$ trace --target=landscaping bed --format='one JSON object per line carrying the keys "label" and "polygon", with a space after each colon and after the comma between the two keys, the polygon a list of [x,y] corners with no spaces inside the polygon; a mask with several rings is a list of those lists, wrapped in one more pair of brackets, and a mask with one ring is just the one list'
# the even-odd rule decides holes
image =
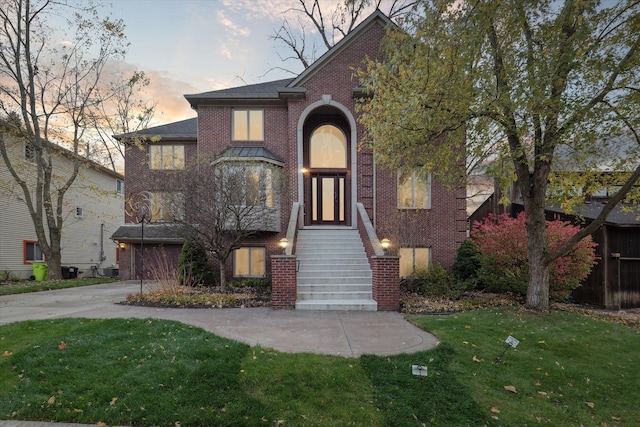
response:
{"label": "landscaping bed", "polygon": [[151,289],[141,295],[140,293],[130,294],[122,304],[129,305],[152,307],[195,308],[235,308],[266,307],[271,306],[271,298],[270,289],[265,287],[249,286],[229,286],[223,291],[218,287],[202,287],[174,286],[169,289]]}

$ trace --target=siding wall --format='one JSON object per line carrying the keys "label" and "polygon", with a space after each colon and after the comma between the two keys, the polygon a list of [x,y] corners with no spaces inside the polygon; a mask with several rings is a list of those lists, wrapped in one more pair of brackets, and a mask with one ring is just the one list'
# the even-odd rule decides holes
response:
{"label": "siding wall", "polygon": [[[62,265],[75,266],[84,271],[97,264],[100,268],[105,267],[117,266],[116,245],[108,238],[124,220],[124,196],[116,194],[116,178],[124,179],[121,175],[99,168],[85,166],[82,166],[78,177],[65,196],[64,213],[64,222],[61,247]],[[24,263],[23,240],[37,240],[34,227],[21,190],[14,182],[4,162],[0,161],[0,204],[2,208],[0,216],[0,271],[7,270],[25,279],[32,275],[32,265]],[[67,157],[59,156],[54,159],[54,168],[62,178],[68,177],[73,164]],[[15,140],[11,144],[11,157],[21,162],[24,142]],[[24,174],[35,173],[35,166],[28,162],[23,162],[19,169]],[[82,206],[84,215],[81,219],[75,217],[75,205]],[[101,238],[105,259],[101,262]]]}

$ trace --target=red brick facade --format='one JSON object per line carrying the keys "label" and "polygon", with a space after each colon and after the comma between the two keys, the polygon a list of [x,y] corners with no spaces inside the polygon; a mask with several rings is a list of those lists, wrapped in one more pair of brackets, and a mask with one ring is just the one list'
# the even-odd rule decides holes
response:
{"label": "red brick facade", "polygon": [[296,256],[275,255],[271,257],[271,265],[272,275],[271,279],[272,285],[272,297],[271,295],[272,307],[275,309],[291,309],[295,308],[296,296]]}
{"label": "red brick facade", "polygon": [[384,256],[380,257],[371,257],[370,260],[373,276],[372,277],[372,287],[373,299],[377,302],[379,311],[397,311],[400,309],[399,268],[399,257],[395,256]]}
{"label": "red brick facade", "polygon": [[[360,143],[366,131],[358,121],[355,111],[359,82],[353,77],[353,70],[361,66],[364,58],[376,58],[389,21],[377,12],[295,79],[186,96],[197,113],[197,132],[190,138],[170,133],[154,144],[184,143],[186,162],[213,158],[233,146],[261,146],[282,160],[282,183],[279,194],[281,220],[279,232],[261,232],[245,244],[266,248],[265,270],[272,278],[274,308],[289,308],[295,304],[295,258],[283,257],[277,242],[286,235],[292,203],[299,202],[301,206],[303,225],[309,223],[310,178],[299,170],[307,165],[308,135],[314,123],[338,121],[347,138],[348,166],[344,173],[346,184],[346,211],[345,226],[360,227],[354,204],[362,202],[380,238],[386,237],[392,240],[394,249],[405,247],[430,247],[433,261],[448,267],[452,264],[458,247],[466,235],[465,190],[463,186],[448,188],[433,180],[431,190],[431,209],[397,209],[397,173],[375,164],[372,151]],[[149,171],[147,144],[141,149],[132,145],[126,149],[126,194],[165,189],[170,186],[177,171]],[[398,310],[398,257],[373,257],[371,244],[365,241],[374,275],[374,296],[381,310]],[[258,108],[264,110],[264,141],[232,141],[232,112],[234,108]],[[130,271],[127,251],[121,254],[121,278],[128,279],[126,272]],[[233,256],[225,266],[228,278],[233,279]],[[127,211],[126,222],[134,222],[133,218]]]}

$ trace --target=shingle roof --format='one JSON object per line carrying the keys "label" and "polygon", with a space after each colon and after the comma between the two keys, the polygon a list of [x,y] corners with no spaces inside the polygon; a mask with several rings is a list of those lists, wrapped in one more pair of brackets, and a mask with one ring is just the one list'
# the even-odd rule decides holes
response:
{"label": "shingle roof", "polygon": [[117,139],[132,137],[136,135],[145,136],[159,136],[165,139],[193,139],[197,138],[197,117],[148,128],[135,132],[117,135],[113,137]]}
{"label": "shingle roof", "polygon": [[279,99],[279,89],[283,89],[294,79],[290,78],[267,82],[236,87],[220,90],[205,92],[197,94],[188,94],[184,97],[191,102],[191,100],[212,99],[261,99]]}
{"label": "shingle roof", "polygon": [[[188,231],[183,225],[170,224],[144,224],[144,242],[153,243],[174,243],[178,244],[183,243]],[[142,235],[142,228],[141,224],[123,224],[111,235],[111,240],[126,242],[140,242]]]}
{"label": "shingle roof", "polygon": [[[625,205],[619,204],[609,213],[605,222],[607,224],[618,226],[635,226],[640,225],[640,221],[637,217],[637,213],[627,211],[623,209]],[[593,202],[583,204],[578,208],[577,215],[589,220],[594,220],[599,215],[605,205],[600,202],[593,201]],[[547,211],[562,214],[566,213],[558,206],[548,206],[544,209]]]}

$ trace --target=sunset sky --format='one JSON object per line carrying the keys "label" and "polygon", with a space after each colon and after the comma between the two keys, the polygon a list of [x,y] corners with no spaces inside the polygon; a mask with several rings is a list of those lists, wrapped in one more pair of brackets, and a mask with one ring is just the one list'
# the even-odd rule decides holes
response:
{"label": "sunset sky", "polygon": [[[297,61],[282,62],[279,55],[287,56],[288,52],[268,38],[282,23],[285,16],[293,25],[299,15],[289,9],[298,5],[297,0],[111,0],[111,7],[107,9],[113,17],[123,19],[126,25],[125,33],[130,43],[125,65],[145,72],[152,79],[147,95],[159,104],[152,124],[161,124],[196,116],[182,95],[285,78],[293,75],[275,67],[283,67],[299,73],[303,69]],[[322,0],[324,14],[329,16],[339,2],[334,0]]]}

